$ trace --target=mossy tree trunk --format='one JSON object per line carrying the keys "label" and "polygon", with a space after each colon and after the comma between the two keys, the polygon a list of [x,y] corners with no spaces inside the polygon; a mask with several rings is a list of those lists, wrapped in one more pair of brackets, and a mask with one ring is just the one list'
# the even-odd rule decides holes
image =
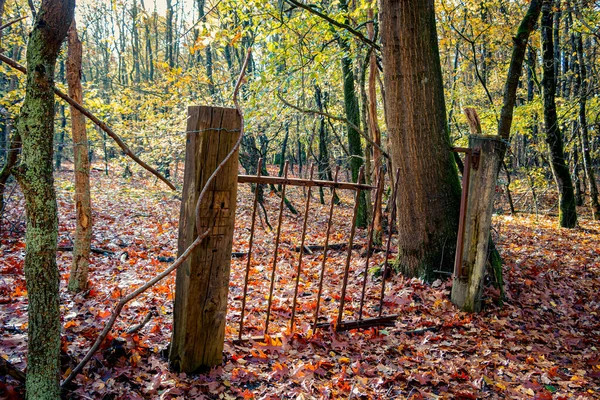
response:
{"label": "mossy tree trunk", "polygon": [[[90,191],[90,167],[88,151],[88,141],[85,122],[85,116],[73,107],[70,107],[73,143],[75,186],[76,224],[75,239],[73,254],[73,258],[68,286],[69,290],[73,292],[78,292],[87,289],[89,260],[91,245],[92,223]],[[82,45],[78,37],[75,21],[74,20],[68,33],[68,46],[67,77],[70,97],[79,103],[83,105],[83,95],[81,81]]]}
{"label": "mossy tree trunk", "polygon": [[576,226],[577,222],[576,206],[573,186],[569,170],[565,160],[562,134],[559,128],[555,100],[556,82],[554,72],[554,66],[555,62],[553,40],[553,0],[544,0],[542,4],[541,30],[542,42],[543,74],[542,82],[544,107],[544,118],[546,137],[550,152],[551,165],[555,181],[557,185],[559,194],[559,226],[567,228],[572,228]]}
{"label": "mossy tree trunk", "polygon": [[59,294],[59,274],[56,263],[57,237],[57,207],[53,176],[54,96],[53,89],[56,58],[71,22],[75,4],[74,0],[43,0],[30,35],[27,50],[27,67],[26,94],[17,126],[22,139],[22,150],[21,163],[15,172],[25,196],[27,217],[25,271],[29,303],[28,314],[28,357],[26,391],[28,399],[58,399],[60,394],[59,381],[60,326]]}
{"label": "mossy tree trunk", "polygon": [[399,193],[397,198],[399,246],[399,266],[406,275],[431,279],[436,269],[452,270],[455,252],[461,190],[456,165],[452,154],[447,124],[433,0],[420,1],[410,0],[400,2],[392,0],[380,0],[380,21],[384,71],[386,117],[391,146],[392,169],[399,169]]}

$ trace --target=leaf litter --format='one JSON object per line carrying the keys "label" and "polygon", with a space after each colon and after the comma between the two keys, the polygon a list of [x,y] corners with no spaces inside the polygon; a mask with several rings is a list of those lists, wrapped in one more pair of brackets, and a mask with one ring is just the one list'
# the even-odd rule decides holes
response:
{"label": "leaf litter", "polygon": [[[269,331],[265,343],[251,340],[236,345],[247,256],[232,259],[229,299],[223,364],[201,374],[190,375],[169,370],[166,356],[172,328],[172,302],[175,292],[174,275],[167,278],[126,307],[106,342],[74,384],[68,398],[253,399],[401,398],[422,399],[531,398],[542,399],[600,398],[600,299],[600,223],[582,218],[577,229],[557,229],[553,217],[520,214],[516,216],[499,215],[494,218],[498,246],[505,261],[506,303],[500,308],[494,305],[495,291],[486,291],[486,311],[475,315],[458,312],[449,300],[450,282],[435,281],[432,285],[394,275],[386,283],[385,314],[399,314],[395,327],[337,332],[332,327],[312,331],[323,251],[304,254],[294,333],[288,330],[298,259],[305,189],[288,187],[288,197],[300,212],[298,217],[285,210]],[[63,378],[76,366],[100,331],[118,299],[164,269],[176,255],[179,197],[140,177],[129,181],[92,171],[94,220],[93,246],[115,253],[91,255],[89,292],[75,296],[66,291],[72,253],[59,251],[57,259],[61,274],[61,305],[63,324],[61,351]],[[18,193],[10,199],[0,231],[0,357],[25,371],[27,336],[27,294],[23,275],[24,243],[24,202]],[[255,232],[243,337],[263,334],[275,231],[268,228],[261,213]],[[336,323],[346,248],[328,253],[319,321]],[[352,256],[344,319],[356,319],[362,287],[366,230],[359,230]],[[70,173],[58,174],[59,246],[71,246],[75,220]],[[252,199],[248,185],[240,185],[233,252],[247,252]],[[325,191],[326,205],[318,204],[318,194],[314,190],[306,244],[323,245],[330,192]],[[364,317],[377,316],[383,252],[375,252],[370,261]],[[350,193],[342,193],[342,204],[336,208],[330,243],[347,243],[353,202]],[[13,399],[22,396],[23,388],[9,378],[0,378],[0,395]],[[266,190],[266,207],[269,220],[276,230],[279,197]],[[149,322],[133,333],[127,332],[144,320],[152,312]]]}

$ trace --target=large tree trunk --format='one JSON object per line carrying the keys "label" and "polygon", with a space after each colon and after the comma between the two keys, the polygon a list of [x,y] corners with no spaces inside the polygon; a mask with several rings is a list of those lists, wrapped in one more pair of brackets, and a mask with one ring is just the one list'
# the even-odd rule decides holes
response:
{"label": "large tree trunk", "polygon": [[559,193],[559,223],[561,227],[571,228],[576,226],[577,218],[573,186],[569,170],[564,157],[563,142],[562,135],[559,129],[555,100],[556,81],[554,75],[554,65],[553,28],[552,24],[553,20],[552,0],[544,0],[542,7],[541,29],[542,38],[543,77],[542,81],[544,108],[544,117],[546,136],[546,140],[549,146],[552,169]]}
{"label": "large tree trunk", "polygon": [[59,274],[56,263],[57,237],[57,209],[52,166],[54,125],[54,94],[53,90],[55,65],[60,46],[66,35],[73,16],[74,0],[43,0],[30,36],[27,49],[27,67],[26,94],[18,122],[18,127],[22,140],[22,159],[16,174],[24,194],[27,214],[25,273],[28,295],[28,360],[26,386],[27,399],[56,399],[60,398],[59,381],[60,324],[59,295]]}
{"label": "large tree trunk", "polygon": [[[69,290],[73,292],[78,292],[87,288],[89,259],[91,244],[92,223],[89,174],[90,170],[88,151],[88,141],[84,115],[73,107],[70,107],[74,153],[76,223],[75,240],[73,252],[73,258],[68,286]],[[68,34],[68,47],[67,76],[69,91],[69,96],[79,103],[83,105],[83,97],[81,81],[82,46],[78,36],[74,20]]]}
{"label": "large tree trunk", "polygon": [[397,198],[399,245],[399,265],[404,273],[411,276],[420,276],[431,279],[435,270],[442,269],[451,271],[454,259],[461,190],[456,165],[450,150],[451,145],[446,122],[446,115],[433,0],[420,1],[410,0],[400,2],[392,0],[380,0],[380,22],[383,53],[387,124],[391,143],[392,166],[399,169],[400,191]]}

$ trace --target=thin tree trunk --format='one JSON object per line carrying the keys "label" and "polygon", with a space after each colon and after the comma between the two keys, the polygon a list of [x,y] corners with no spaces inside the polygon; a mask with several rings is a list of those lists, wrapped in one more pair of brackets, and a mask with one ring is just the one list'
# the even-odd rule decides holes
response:
{"label": "thin tree trunk", "polygon": [[[326,180],[333,180],[330,164],[328,149],[328,138],[327,129],[324,115],[319,115],[319,144],[318,146],[319,150],[317,163],[319,179]],[[320,112],[323,112],[324,108],[324,96],[319,86],[315,86],[315,100],[317,107]],[[324,192],[321,186],[319,190],[320,203],[325,205]],[[338,203],[339,199],[335,193],[334,203]]]}
{"label": "thin tree trunk", "polygon": [[8,151],[6,161],[3,167],[0,171],[0,213],[4,208],[4,194],[5,188],[9,178],[12,174],[12,170],[17,163],[18,157],[21,147],[21,139],[20,134],[18,130],[14,130],[13,134]]}
{"label": "thin tree trunk", "polygon": [[54,75],[57,56],[73,17],[74,0],[43,0],[29,38],[27,49],[27,64],[29,72],[26,79],[26,95],[21,110],[18,127],[22,140],[22,151],[21,164],[15,173],[22,188],[26,203],[27,219],[26,241],[27,245],[24,268],[28,294],[28,341],[26,393],[28,399],[56,399],[60,398],[59,379],[60,332],[61,328],[59,302],[59,273],[56,263],[57,239],[57,208],[52,166],[54,127]]}
{"label": "thin tree trunk", "polygon": [[579,89],[579,120],[582,155],[584,168],[589,188],[591,206],[593,219],[600,220],[600,204],[598,200],[598,191],[592,162],[586,110],[587,102],[587,74],[582,41],[581,34],[578,34],[576,38],[578,67],[579,73],[576,75],[577,85]]}
{"label": "thin tree trunk", "polygon": [[556,94],[560,96],[561,69],[560,56],[561,52],[560,41],[560,33],[561,11],[561,0],[556,0],[556,6],[555,4],[556,11],[553,17],[553,34],[554,56],[554,70],[556,90]]}
{"label": "thin tree trunk", "polygon": [[140,47],[138,29],[138,7],[137,2],[138,1],[134,0],[132,6],[131,12],[132,18],[132,33],[133,39],[132,43],[133,71],[133,75],[132,79],[135,83],[139,83],[141,79],[140,66]]}
{"label": "thin tree trunk", "polygon": [[[90,175],[90,166],[88,152],[88,141],[85,122],[85,116],[73,107],[70,107],[74,153],[76,223],[75,239],[73,253],[73,258],[68,286],[69,291],[79,292],[87,289],[89,260],[91,245],[92,223],[89,173]],[[69,96],[79,103],[83,105],[83,96],[81,80],[82,45],[78,37],[75,20],[74,20],[68,33],[68,46],[67,77],[69,89]]]}
{"label": "thin tree trunk", "polygon": [[165,60],[172,69],[174,67],[173,46],[173,11],[172,0],[166,0],[166,28],[165,39],[166,43]]}
{"label": "thin tree trunk", "polygon": [[553,20],[553,0],[543,0],[541,26],[542,36],[543,78],[542,80],[544,107],[544,119],[546,135],[546,141],[549,146],[552,169],[559,194],[559,226],[567,228],[572,228],[576,226],[577,220],[574,192],[570,174],[564,157],[563,140],[562,135],[559,129],[555,100],[556,81],[554,75],[554,56],[552,20]]}
{"label": "thin tree trunk", "polygon": [[[346,39],[340,37],[338,41],[343,53],[341,62],[342,67],[345,112],[347,120],[351,122],[354,126],[360,126],[360,114],[358,101],[355,90],[355,86],[350,47],[350,45]],[[360,169],[363,163],[363,152],[360,135],[351,125],[347,125],[348,148],[351,156],[350,161],[350,165],[353,182],[357,182]],[[359,202],[356,226],[360,228],[366,228],[368,223],[365,192],[361,190],[359,198]],[[348,11],[347,0],[341,0],[339,4],[340,9],[345,15]],[[348,23],[348,18],[346,17],[345,23]]]}
{"label": "thin tree trunk", "polygon": [[[573,148],[572,156],[573,168],[573,181],[575,192],[575,201],[577,206],[582,206],[584,201],[584,194],[582,189],[581,180],[579,175],[580,171],[579,150],[579,138],[580,132],[576,131],[577,138],[576,139]],[[574,127],[573,130],[579,129],[578,127]],[[575,122],[573,122],[573,126],[575,126]]]}
{"label": "thin tree trunk", "polygon": [[[368,116],[369,128],[373,141],[379,146],[381,146],[381,134],[378,123],[377,112],[376,81],[378,72],[375,53],[372,49],[369,59],[368,99]],[[374,225],[373,230],[375,243],[381,243],[382,233],[382,204],[383,190],[376,191],[379,195],[375,198],[373,207],[374,217]],[[382,172],[382,155],[380,150],[377,146],[373,146],[373,163],[374,177],[373,182],[380,182],[380,186],[384,186],[384,179],[379,180]],[[372,22],[367,25],[370,40],[375,41],[375,35]],[[373,20],[373,12],[370,8],[369,13],[369,19]]]}

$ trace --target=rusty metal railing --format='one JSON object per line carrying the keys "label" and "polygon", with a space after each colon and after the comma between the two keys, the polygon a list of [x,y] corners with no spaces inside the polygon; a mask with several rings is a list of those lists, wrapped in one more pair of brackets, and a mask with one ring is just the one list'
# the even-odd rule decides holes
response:
{"label": "rusty metal railing", "polygon": [[[364,184],[364,168],[360,170],[358,183],[338,182],[339,166],[335,169],[334,181],[318,180],[313,178],[314,168],[311,166],[309,179],[292,178],[288,177],[288,163],[284,167],[284,177],[261,176],[262,158],[258,166],[257,175],[238,175],[238,183],[252,183],[256,185],[281,184],[281,198],[277,223],[272,265],[270,271],[268,300],[266,305],[263,337],[269,333],[273,295],[277,273],[285,194],[287,186],[302,186],[307,188],[298,259],[295,265],[294,294],[289,322],[290,331],[294,332],[296,325],[300,278],[303,271],[303,258],[307,228],[311,204],[311,191],[313,187],[328,187],[332,189],[330,198],[322,260],[319,271],[318,291],[316,295],[314,315],[311,319],[313,330],[334,324],[337,330],[343,330],[392,324],[397,315],[384,315],[385,280],[389,273],[389,261],[392,237],[392,221],[396,214],[395,205],[399,183],[397,178],[392,188],[387,242],[380,289],[377,289],[378,295],[377,304],[379,308],[377,317],[364,318],[364,308],[366,301],[366,290],[373,243],[375,218],[372,218],[368,227],[365,262],[360,293],[358,319],[347,321],[343,320],[348,286],[349,274],[356,231],[359,199],[362,191],[375,190],[377,197],[385,187],[378,182],[376,186]],[[319,322],[321,315],[321,306],[328,254],[330,250],[330,240],[338,190],[350,190],[354,192],[354,206],[341,285],[339,289],[340,297],[337,319],[333,318],[333,322]],[[257,186],[255,190],[247,257],[244,278],[239,327],[236,341],[244,341],[245,318],[250,272],[252,261],[259,191]]]}

